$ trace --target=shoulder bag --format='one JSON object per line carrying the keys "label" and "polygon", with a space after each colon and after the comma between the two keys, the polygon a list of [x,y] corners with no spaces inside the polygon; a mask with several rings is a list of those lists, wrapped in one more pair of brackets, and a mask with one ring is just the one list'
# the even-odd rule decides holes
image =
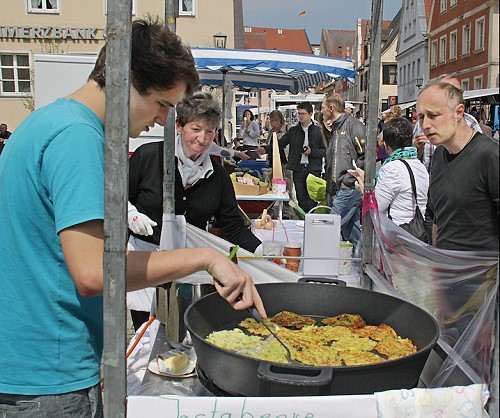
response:
{"label": "shoulder bag", "polygon": [[[423,216],[418,206],[416,186],[414,176],[409,164],[404,160],[399,160],[404,163],[409,172],[413,195],[413,197],[415,200],[415,210],[413,219],[409,222],[404,224],[398,225],[405,230],[418,239],[428,244],[430,243],[430,236]],[[389,211],[390,213],[390,206]]]}

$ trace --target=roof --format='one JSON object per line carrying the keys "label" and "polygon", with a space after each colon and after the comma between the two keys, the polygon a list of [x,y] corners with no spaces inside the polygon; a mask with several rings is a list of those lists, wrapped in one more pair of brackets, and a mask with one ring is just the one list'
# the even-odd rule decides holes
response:
{"label": "roof", "polygon": [[245,26],[244,31],[244,49],[275,50],[298,53],[311,54],[313,53],[308,37],[304,29],[290,29],[268,28]]}
{"label": "roof", "polygon": [[339,58],[345,58],[345,56],[338,56],[339,47],[343,48],[344,51],[346,47],[353,48],[355,42],[356,36],[356,30],[323,30],[323,36],[325,40],[325,51],[327,56]]}

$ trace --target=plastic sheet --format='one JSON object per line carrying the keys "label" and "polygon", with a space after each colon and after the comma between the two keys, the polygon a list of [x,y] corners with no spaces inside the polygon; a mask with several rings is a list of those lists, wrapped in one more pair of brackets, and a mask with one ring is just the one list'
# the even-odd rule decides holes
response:
{"label": "plastic sheet", "polygon": [[421,306],[436,318],[440,325],[442,340],[449,345],[449,354],[431,383],[432,387],[448,386],[460,376],[466,375],[473,383],[489,383],[492,345],[494,340],[494,319],[498,288],[498,253],[442,250],[423,243],[395,224],[385,216],[379,214],[373,193],[365,193],[363,212],[371,216],[374,230],[373,241],[372,264],[379,269],[398,293],[407,300]]}

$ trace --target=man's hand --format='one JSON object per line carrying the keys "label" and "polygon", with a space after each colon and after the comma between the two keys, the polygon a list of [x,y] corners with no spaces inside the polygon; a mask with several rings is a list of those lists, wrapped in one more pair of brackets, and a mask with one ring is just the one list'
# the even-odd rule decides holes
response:
{"label": "man's hand", "polygon": [[254,150],[257,154],[262,155],[266,154],[267,152],[265,148],[263,147],[259,147]]}
{"label": "man's hand", "polygon": [[153,234],[153,229],[152,227],[157,225],[157,223],[153,221],[146,215],[141,213],[129,202],[128,205],[128,226],[131,231],[137,234],[148,236]]}
{"label": "man's hand", "polygon": [[241,310],[249,307],[254,306],[263,318],[268,318],[260,297],[250,276],[225,256],[220,253],[214,251],[215,256],[211,257],[211,261],[206,270],[214,279],[214,283],[218,293],[236,310]]}
{"label": "man's hand", "polygon": [[413,144],[417,149],[418,160],[422,160],[423,156],[424,148],[426,143],[430,143],[429,139],[428,139],[424,133],[419,133],[413,137]]}
{"label": "man's hand", "polygon": [[247,160],[251,158],[247,153],[247,151],[236,151],[238,150],[234,151],[234,157],[236,157],[240,159],[241,160]]}
{"label": "man's hand", "polygon": [[358,192],[362,195],[364,194],[364,172],[365,171],[360,168],[356,168],[355,170],[353,169],[348,169],[347,172],[356,178],[355,187]]}

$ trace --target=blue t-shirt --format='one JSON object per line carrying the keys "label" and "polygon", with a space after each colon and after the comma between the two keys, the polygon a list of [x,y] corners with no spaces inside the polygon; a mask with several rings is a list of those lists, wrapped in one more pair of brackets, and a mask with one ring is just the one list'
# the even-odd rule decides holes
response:
{"label": "blue t-shirt", "polygon": [[58,234],[63,229],[91,220],[104,219],[104,125],[94,112],[74,100],[61,99],[32,113],[13,133],[0,158],[0,319],[0,392],[19,394],[58,394],[90,387],[99,382],[102,350],[102,297],[84,298],[79,295],[66,266]]}

